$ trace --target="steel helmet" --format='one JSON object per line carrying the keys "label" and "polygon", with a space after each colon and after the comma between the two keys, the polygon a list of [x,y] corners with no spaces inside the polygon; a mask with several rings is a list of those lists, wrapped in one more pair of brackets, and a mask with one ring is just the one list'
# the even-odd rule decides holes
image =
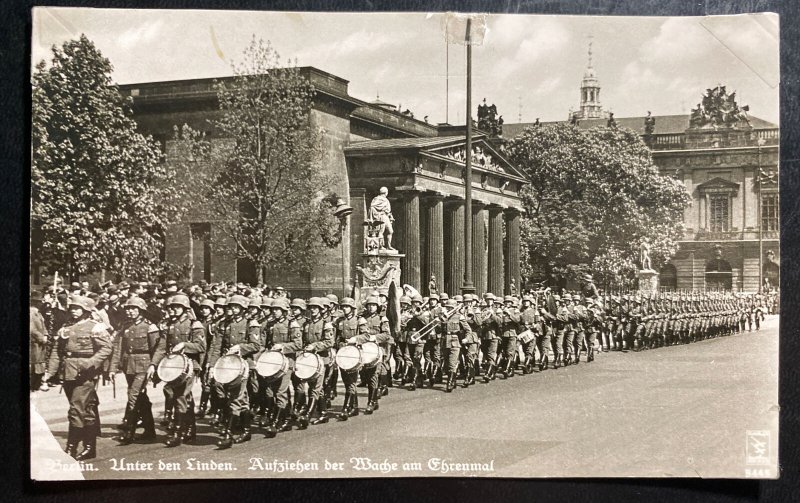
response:
{"label": "steel helmet", "polygon": [[262,298],[259,296],[252,296],[248,298],[249,303],[247,307],[252,307],[261,308],[262,306]]}
{"label": "steel helmet", "polygon": [[228,301],[228,305],[238,305],[244,309],[249,306],[249,302],[248,298],[241,295],[233,295]]}
{"label": "steel helmet", "polygon": [[380,301],[378,297],[373,295],[374,296],[369,296],[366,300],[365,305],[371,304],[380,305]]}
{"label": "steel helmet", "polygon": [[301,309],[302,310],[307,310],[306,303],[303,299],[299,298],[296,298],[292,300],[290,305],[292,308],[297,307]]}
{"label": "steel helmet", "polygon": [[347,297],[343,297],[339,303],[340,306],[348,306],[354,309],[356,308],[355,301],[353,298]]}
{"label": "steel helmet", "polygon": [[321,297],[311,297],[305,305],[309,308],[315,306],[321,309],[325,309],[325,307],[327,299],[319,298]]}
{"label": "steel helmet", "polygon": [[455,299],[447,299],[445,303],[445,307],[449,308],[453,308],[457,307],[457,303]]}
{"label": "steel helmet", "polygon": [[336,305],[339,303],[338,298],[336,295],[332,294],[325,295],[327,296],[325,297],[330,301],[331,305]]}
{"label": "steel helmet", "polygon": [[167,302],[168,306],[174,305],[178,305],[186,309],[190,309],[190,301],[187,295],[181,294],[176,294],[169,298]]}
{"label": "steel helmet", "polygon": [[410,305],[411,303],[411,299],[407,296],[404,295],[400,297],[399,302],[402,306],[402,304]]}
{"label": "steel helmet", "polygon": [[127,300],[123,307],[125,308],[132,307],[138,308],[142,311],[147,311],[147,306],[145,301],[138,297],[132,297]]}
{"label": "steel helmet", "polygon": [[215,308],[215,302],[209,299],[206,299],[201,302],[200,306],[202,307],[206,307],[212,310],[212,312]]}
{"label": "steel helmet", "polygon": [[277,308],[281,309],[287,313],[290,309],[290,304],[288,299],[284,298],[277,298],[279,299],[274,299],[272,303],[271,308]]}

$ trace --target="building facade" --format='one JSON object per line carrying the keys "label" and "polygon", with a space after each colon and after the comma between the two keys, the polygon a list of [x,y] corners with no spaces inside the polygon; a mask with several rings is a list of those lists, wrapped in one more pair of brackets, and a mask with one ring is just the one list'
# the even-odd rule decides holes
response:
{"label": "building facade", "polygon": [[[363,251],[364,226],[368,205],[382,186],[387,186],[395,220],[395,247],[404,256],[401,262],[401,281],[425,293],[433,276],[438,290],[454,294],[461,290],[464,273],[464,181],[466,140],[463,129],[430,125],[381,102],[368,103],[348,95],[348,81],[317,69],[305,66],[299,70],[316,88],[310,118],[311,126],[321,130],[323,154],[320,167],[338,181],[329,189],[355,210],[347,219],[341,248],[323,251],[311,273],[302,274],[286,271],[265,277],[266,285],[281,286],[298,295],[336,294],[349,296],[358,276]],[[500,294],[519,285],[519,219],[522,208],[518,192],[526,181],[482,134],[473,136],[473,236],[472,263],[477,291]],[[220,113],[212,78],[191,80],[120,85],[120,92],[132,98],[134,117],[143,133],[150,134],[162,144],[167,161],[175,154],[173,139],[174,129],[186,124],[214,140],[214,120]],[[165,242],[165,259],[171,263],[187,265],[191,281],[239,281],[255,284],[256,272],[248,261],[218,254],[211,239],[213,225],[198,207],[187,220],[169,230]]]}

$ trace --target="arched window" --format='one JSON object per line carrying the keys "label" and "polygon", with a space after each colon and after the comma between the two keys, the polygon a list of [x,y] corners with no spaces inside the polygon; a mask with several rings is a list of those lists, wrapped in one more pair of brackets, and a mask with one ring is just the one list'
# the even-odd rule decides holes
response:
{"label": "arched window", "polygon": [[711,260],[707,263],[705,275],[706,289],[711,290],[732,290],[732,268],[728,262],[720,258],[716,258]]}
{"label": "arched window", "polygon": [[676,267],[672,264],[666,264],[661,268],[659,276],[659,285],[662,290],[675,290],[677,287],[677,272]]}

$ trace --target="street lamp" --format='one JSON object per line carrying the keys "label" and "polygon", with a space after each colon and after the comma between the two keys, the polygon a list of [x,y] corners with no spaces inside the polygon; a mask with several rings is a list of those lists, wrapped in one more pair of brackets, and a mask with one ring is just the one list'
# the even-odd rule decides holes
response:
{"label": "street lamp", "polygon": [[337,198],[334,212],[334,216],[339,220],[340,224],[341,241],[342,261],[342,297],[347,296],[346,287],[346,272],[347,272],[345,260],[345,239],[347,224],[347,217],[353,213],[353,208],[345,203],[341,198]]}

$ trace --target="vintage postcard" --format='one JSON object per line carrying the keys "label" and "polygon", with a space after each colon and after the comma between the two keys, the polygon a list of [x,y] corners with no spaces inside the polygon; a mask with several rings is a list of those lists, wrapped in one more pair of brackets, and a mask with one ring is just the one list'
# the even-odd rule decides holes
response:
{"label": "vintage postcard", "polygon": [[770,13],[701,17],[596,17],[451,13],[333,13],[35,8],[33,14],[31,77],[30,476],[37,481],[118,479],[428,477],[630,477],[779,478],[778,357],[780,314],[779,87],[778,16]]}

